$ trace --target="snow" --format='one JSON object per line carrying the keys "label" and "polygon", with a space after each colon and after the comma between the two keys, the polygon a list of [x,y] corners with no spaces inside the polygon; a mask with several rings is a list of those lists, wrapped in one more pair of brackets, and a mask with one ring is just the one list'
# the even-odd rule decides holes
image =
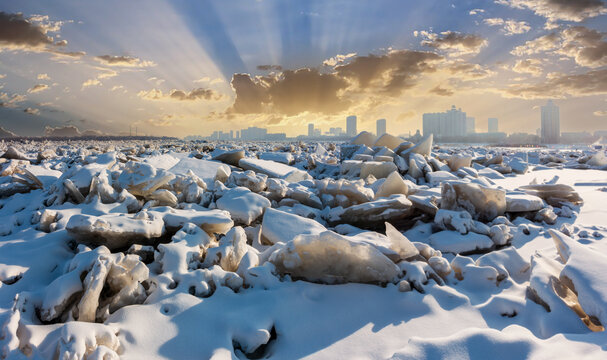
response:
{"label": "snow", "polygon": [[[607,268],[606,177],[596,149],[522,149],[444,146],[425,141],[414,145],[389,135],[363,146],[323,143],[200,143],[169,140],[122,142],[12,142],[2,145],[24,159],[2,162],[0,185],[7,188],[0,203],[0,358],[134,359],[213,358],[329,359],[342,358],[404,359],[467,358],[606,358],[607,290],[603,269]],[[231,153],[242,158],[228,165],[210,158]],[[367,155],[365,161],[350,160],[357,155]]]}

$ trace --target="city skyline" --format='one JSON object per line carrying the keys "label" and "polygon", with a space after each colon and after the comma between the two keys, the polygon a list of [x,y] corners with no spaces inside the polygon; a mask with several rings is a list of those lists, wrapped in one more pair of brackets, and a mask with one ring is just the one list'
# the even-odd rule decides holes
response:
{"label": "city skyline", "polygon": [[559,102],[561,132],[603,130],[607,117],[607,9],[601,0],[566,3],[550,0],[516,0],[412,3],[397,1],[324,1],[286,2],[277,0],[224,2],[216,1],[110,1],[82,6],[75,0],[44,1],[3,2],[0,15],[0,126],[21,135],[42,135],[46,129],[74,126],[82,131],[127,135],[129,126],[138,127],[142,133],[175,136],[198,135],[252,126],[267,127],[271,133],[304,134],[310,121],[320,128],[342,127],[343,119],[352,113],[358,116],[358,130],[374,131],[376,119],[388,118],[390,133],[405,133],[422,128],[422,115],[448,108],[455,102],[475,118],[475,129],[487,129],[489,117],[498,117],[501,132],[535,132],[540,107],[550,98]]}

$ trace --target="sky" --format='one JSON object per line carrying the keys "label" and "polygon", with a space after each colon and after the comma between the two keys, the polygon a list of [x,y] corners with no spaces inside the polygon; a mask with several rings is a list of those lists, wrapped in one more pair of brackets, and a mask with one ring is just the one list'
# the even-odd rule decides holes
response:
{"label": "sky", "polygon": [[326,131],[331,127],[345,127],[345,117],[357,114],[359,130],[374,131],[377,118],[387,118],[387,131],[398,136],[421,129],[423,113],[444,111],[454,105],[476,119],[476,132],[486,132],[488,117],[498,117],[500,131],[534,133],[540,125],[540,107],[551,98],[560,107],[561,132],[607,130],[607,6],[602,0],[497,0],[493,1],[325,0],[200,0],[120,0],[96,1],[67,0],[5,1],[0,1],[0,127],[19,135],[34,136],[76,131],[80,133],[127,134],[136,128],[139,134],[166,136],[208,135],[217,130],[226,131],[256,126],[293,136],[306,133],[308,122]]}

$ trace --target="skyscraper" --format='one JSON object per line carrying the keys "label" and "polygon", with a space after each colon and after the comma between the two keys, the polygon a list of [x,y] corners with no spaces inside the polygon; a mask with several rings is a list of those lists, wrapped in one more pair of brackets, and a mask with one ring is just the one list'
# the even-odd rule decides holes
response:
{"label": "skyscraper", "polygon": [[308,137],[313,137],[314,135],[314,125],[313,123],[309,123],[308,126]]}
{"label": "skyscraper", "polygon": [[560,133],[560,120],[559,107],[554,104],[552,100],[549,100],[547,104],[541,107],[541,139],[542,143],[548,144],[552,144],[559,143]]}
{"label": "skyscraper", "polygon": [[347,116],[346,133],[349,136],[356,136],[357,134],[357,118],[355,115]]}
{"label": "skyscraper", "polygon": [[488,132],[491,133],[496,133],[499,131],[498,128],[498,119],[496,118],[488,118]]}
{"label": "skyscraper", "polygon": [[465,136],[467,132],[467,128],[466,113],[456,108],[454,104],[449,111],[438,113],[427,113],[423,114],[423,135],[427,136],[432,133],[436,137],[458,137]]}
{"label": "skyscraper", "polygon": [[469,134],[475,133],[475,118],[473,117],[466,117],[466,133]]}
{"label": "skyscraper", "polygon": [[376,126],[377,132],[376,134],[378,137],[381,136],[386,133],[386,119],[378,119],[376,122]]}

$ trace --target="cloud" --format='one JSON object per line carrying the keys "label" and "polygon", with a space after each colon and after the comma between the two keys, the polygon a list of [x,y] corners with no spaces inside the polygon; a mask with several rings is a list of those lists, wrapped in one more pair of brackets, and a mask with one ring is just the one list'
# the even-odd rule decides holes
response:
{"label": "cloud", "polygon": [[607,69],[593,70],[588,72],[579,74],[550,74],[545,81],[532,84],[513,84],[503,90],[503,94],[507,97],[514,97],[528,99],[563,98],[567,96],[579,96],[602,95],[607,94]]}
{"label": "cloud", "polygon": [[47,31],[41,26],[33,23],[24,18],[22,14],[12,14],[4,12],[0,12],[0,48],[34,50],[42,51],[53,44],[53,38],[46,35]]}
{"label": "cloud", "polygon": [[140,98],[148,100],[166,100],[183,101],[206,100],[220,100],[223,96],[215,91],[216,90],[201,88],[196,88],[188,92],[176,89],[172,89],[169,93],[164,94],[160,89],[154,89],[147,91],[141,91],[137,94]]}
{"label": "cloud", "polygon": [[24,112],[31,115],[38,115],[40,114],[40,110],[35,108],[27,107],[29,108],[26,108],[22,111]]}
{"label": "cloud", "polygon": [[344,55],[340,54],[330,58],[323,61],[323,65],[330,66],[332,67],[341,64],[354,57],[358,54],[354,53],[349,53]]}
{"label": "cloud", "polygon": [[151,67],[157,65],[152,61],[146,61],[135,57],[125,56],[101,55],[94,57],[97,61],[107,66],[133,67]]}
{"label": "cloud", "polygon": [[490,26],[501,26],[503,31],[507,37],[512,35],[519,34],[528,32],[531,28],[527,22],[523,21],[518,21],[511,19],[505,20],[501,18],[488,18],[484,19],[484,23]]}
{"label": "cloud", "polygon": [[50,80],[50,77],[45,73],[41,73],[43,74],[38,74],[37,77],[38,80]]}
{"label": "cloud", "polygon": [[544,52],[550,52],[571,58],[579,65],[592,68],[595,68],[607,65],[607,42],[603,40],[607,34],[581,26],[573,26],[560,31],[548,34],[527,42],[513,49],[511,53],[518,56],[529,55]]}
{"label": "cloud", "polygon": [[475,34],[465,34],[453,31],[445,31],[438,34],[426,31],[413,32],[415,36],[419,36],[423,39],[420,44],[424,46],[446,51],[454,55],[478,54],[480,50],[488,44],[487,40]]}
{"label": "cloud", "polygon": [[540,16],[544,17],[550,22],[555,22],[559,20],[580,22],[587,18],[594,17],[607,13],[607,10],[602,0],[496,0],[496,3],[519,9],[528,9]]}
{"label": "cloud", "polygon": [[9,95],[9,94],[2,92],[0,92],[0,107],[7,108],[13,108],[17,106],[17,104],[22,102],[26,100],[26,97],[22,95],[16,94]]}
{"label": "cloud", "polygon": [[486,10],[482,9],[476,8],[478,9],[473,9],[469,11],[469,15],[475,15],[480,14],[486,12],[484,11]]}
{"label": "cloud", "polygon": [[512,68],[512,70],[518,73],[523,73],[530,74],[534,76],[540,76],[543,72],[542,61],[538,59],[520,59],[522,60],[517,60],[515,64]]}
{"label": "cloud", "polygon": [[450,96],[454,94],[454,91],[450,89],[442,88],[441,87],[437,85],[428,92],[441,96]]}
{"label": "cloud", "polygon": [[463,80],[478,80],[489,77],[495,75],[495,72],[486,67],[479,64],[476,64],[459,60],[452,62],[447,66],[447,68],[451,74]]}
{"label": "cloud", "polygon": [[101,82],[96,78],[92,78],[94,79],[89,79],[85,81],[82,85],[82,89],[93,86],[100,86],[101,84]]}
{"label": "cloud", "polygon": [[48,85],[44,84],[36,84],[31,88],[26,91],[29,93],[37,93],[48,89],[49,87]]}
{"label": "cloud", "polygon": [[144,120],[139,120],[133,123],[133,125],[140,125],[156,127],[172,127],[176,125],[176,120],[178,120],[177,116],[172,114],[162,114],[162,115]]}
{"label": "cloud", "polygon": [[222,83],[224,82],[224,80],[220,78],[216,78],[212,79],[210,77],[206,76],[199,79],[192,81],[195,83],[207,83],[211,85]]}
{"label": "cloud", "polygon": [[601,117],[607,116],[607,110],[596,110],[598,111],[594,111],[593,114],[594,116]]}
{"label": "cloud", "polygon": [[258,65],[257,68],[257,70],[266,71],[280,71],[282,70],[282,66],[278,65]]}

